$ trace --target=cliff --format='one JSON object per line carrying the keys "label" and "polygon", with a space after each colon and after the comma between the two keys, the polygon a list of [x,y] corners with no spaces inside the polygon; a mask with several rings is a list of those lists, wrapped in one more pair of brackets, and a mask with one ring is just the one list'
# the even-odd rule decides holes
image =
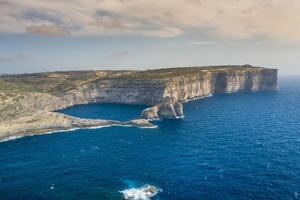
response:
{"label": "cliff", "polygon": [[[42,113],[55,121],[55,127],[50,130],[67,129],[72,127],[76,127],[75,122],[81,120],[73,118],[65,118],[62,120],[60,113],[50,114],[54,111],[78,104],[95,103],[141,104],[151,106],[142,113],[142,118],[149,119],[161,117],[172,118],[177,118],[183,116],[183,107],[181,103],[194,99],[222,93],[229,93],[243,91],[277,90],[277,70],[260,67],[255,67],[248,65],[243,66],[218,66],[202,67],[172,68],[141,71],[81,71],[59,72],[51,72],[34,74],[12,75],[4,75],[0,76],[0,140],[4,138],[18,134],[31,134],[34,132],[44,132],[50,128],[44,124],[46,128],[40,127],[35,129],[32,125],[32,119],[34,115],[36,120],[41,121],[38,116]],[[98,122],[85,121],[77,127],[94,126],[98,126]],[[16,120],[27,123],[15,130],[12,121]]]}

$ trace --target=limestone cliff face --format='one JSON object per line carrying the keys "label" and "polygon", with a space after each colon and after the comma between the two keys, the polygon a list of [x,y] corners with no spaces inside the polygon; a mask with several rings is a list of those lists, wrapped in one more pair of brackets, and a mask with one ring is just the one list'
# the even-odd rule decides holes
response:
{"label": "limestone cliff face", "polygon": [[62,99],[69,104],[96,103],[111,103],[130,104],[149,105],[153,105],[159,103],[162,99],[165,88],[165,82],[161,80],[148,80],[114,79],[108,79],[106,80],[102,80],[96,81],[90,84],[79,87],[75,90],[65,95]]}
{"label": "limestone cliff face", "polygon": [[208,71],[204,71],[198,74],[194,74],[186,76],[178,77],[169,80],[167,84],[163,95],[176,97],[178,101],[183,102],[190,100],[190,99],[199,98],[215,94],[236,92],[243,91],[275,90],[277,89],[277,69],[248,69],[246,70],[234,70],[226,71],[228,70],[214,72]]}
{"label": "limestone cliff face", "polygon": [[[96,81],[90,84],[81,86],[62,97],[62,101],[65,102],[65,107],[76,104],[81,104],[94,102],[103,103],[140,104],[153,106],[142,113],[141,118],[150,119],[161,117],[168,118],[176,118],[183,115],[180,102],[184,102],[193,99],[209,96],[214,94],[238,92],[243,91],[277,90],[277,70],[261,68],[245,68],[247,69],[219,70],[213,71],[203,70],[197,73],[188,74],[183,76],[177,76],[169,78],[148,80],[142,79],[108,79]],[[166,101],[166,97],[170,97],[173,101]],[[177,113],[175,110],[177,107]]]}
{"label": "limestone cliff face", "polygon": [[[163,103],[162,109],[153,106],[151,111],[143,114],[150,116],[147,118],[156,118],[157,115],[169,117],[177,117],[181,111],[179,103],[187,101],[195,98],[199,98],[221,93],[229,93],[242,91],[277,90],[277,70],[258,67],[245,66],[233,67],[220,66],[216,68],[211,67],[207,68],[196,67],[194,68],[176,68],[135,72],[118,72],[117,76],[111,77],[102,72],[100,77],[88,78],[95,76],[92,74],[99,74],[99,72],[88,74],[86,80],[79,84],[68,83],[75,86],[71,89],[61,93],[61,95],[53,95],[49,93],[27,92],[15,93],[11,95],[8,93],[0,93],[1,102],[0,107],[1,114],[0,119],[3,121],[10,120],[16,116],[30,115],[37,111],[54,111],[78,104],[95,103],[110,103],[133,104],[139,104],[152,106]],[[175,99],[167,103],[165,102],[166,96]],[[174,112],[173,108],[177,108],[178,112]],[[174,116],[169,115],[172,111]],[[75,73],[71,71],[69,74]]]}
{"label": "limestone cliff face", "polygon": [[235,71],[223,72],[213,73],[212,78],[212,84],[213,88],[212,89],[213,93],[229,93],[241,91],[248,91],[271,90],[277,90],[277,70],[265,69],[249,69],[244,71]]}
{"label": "limestone cliff face", "polygon": [[193,74],[185,76],[177,77],[173,78],[170,80],[168,80],[163,96],[170,96],[175,97],[178,101],[183,102],[184,102],[190,99],[208,96],[212,94],[212,88],[214,87],[212,84],[212,73],[210,72],[202,72],[198,74]]}

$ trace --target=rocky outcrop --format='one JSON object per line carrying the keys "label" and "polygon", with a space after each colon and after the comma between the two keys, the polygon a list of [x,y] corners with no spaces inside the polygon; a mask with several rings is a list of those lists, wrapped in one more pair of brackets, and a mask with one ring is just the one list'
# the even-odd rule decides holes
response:
{"label": "rocky outcrop", "polygon": [[141,118],[144,119],[158,119],[159,117],[158,113],[160,106],[160,104],[153,106],[145,109],[142,111]]}
{"label": "rocky outcrop", "polygon": [[162,103],[156,105],[146,109],[142,112],[141,118],[146,119],[150,119],[165,118],[172,119],[179,118],[183,117],[183,107],[182,103],[178,102],[175,97],[165,97],[162,101]]}
{"label": "rocky outcrop", "polygon": [[177,101],[175,97],[165,97],[160,105],[158,112],[158,115],[162,118],[168,118],[170,119],[175,118],[179,118],[183,116],[183,105],[179,102]]}

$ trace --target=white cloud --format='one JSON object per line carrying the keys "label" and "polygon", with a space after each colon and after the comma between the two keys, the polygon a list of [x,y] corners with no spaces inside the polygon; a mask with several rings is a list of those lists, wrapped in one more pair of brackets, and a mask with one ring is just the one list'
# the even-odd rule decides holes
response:
{"label": "white cloud", "polygon": [[[185,33],[191,30],[202,31],[214,37],[236,39],[246,39],[260,37],[269,39],[295,42],[300,42],[300,0],[182,0],[74,0],[62,0],[58,1],[46,0],[0,0],[0,32],[17,33],[33,32],[46,35],[50,35],[71,34],[76,36],[91,35],[116,34],[140,34],[148,36],[161,37],[174,37]],[[33,27],[37,31],[32,31]]]}
{"label": "white cloud", "polygon": [[54,25],[31,25],[33,26],[28,26],[26,29],[27,32],[36,34],[52,36],[61,36],[70,35],[69,31],[64,29],[64,28]]}

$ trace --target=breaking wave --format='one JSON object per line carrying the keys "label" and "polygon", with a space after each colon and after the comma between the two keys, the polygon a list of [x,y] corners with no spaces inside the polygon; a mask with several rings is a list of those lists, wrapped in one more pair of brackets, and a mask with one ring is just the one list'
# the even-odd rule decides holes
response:
{"label": "breaking wave", "polygon": [[[13,136],[9,136],[2,139],[0,139],[0,142],[4,142],[14,140],[25,137],[41,135],[45,135],[49,134],[65,132],[71,132],[76,130],[85,129],[98,129],[110,127],[114,126],[127,127],[134,127],[133,125],[129,125],[115,124],[109,124],[107,125],[96,126],[88,127],[73,128],[67,129],[64,130],[64,129],[52,131],[44,132],[36,134],[28,134]],[[149,127],[145,126],[146,127],[141,126],[143,127],[136,127],[139,128],[146,129],[150,128],[149,129],[153,128],[157,128],[159,126],[153,126]]]}
{"label": "breaking wave", "polygon": [[196,97],[188,99],[183,103],[185,103],[196,100],[203,99],[208,97],[212,97],[212,94],[208,94],[210,95],[200,96],[202,97]]}
{"label": "breaking wave", "polygon": [[9,136],[4,138],[0,140],[0,142],[4,142],[12,140],[14,140],[25,137],[35,136],[40,135],[44,135],[56,133],[63,132],[69,132],[74,131],[79,129],[81,128],[73,128],[69,129],[61,130],[50,131],[42,133],[34,134],[28,134],[13,136]]}
{"label": "breaking wave", "polygon": [[160,192],[162,192],[162,189],[158,188],[155,186],[153,186],[148,184],[140,187],[127,189],[120,191],[120,194],[121,192],[125,200],[149,200],[153,197],[155,196]]}

